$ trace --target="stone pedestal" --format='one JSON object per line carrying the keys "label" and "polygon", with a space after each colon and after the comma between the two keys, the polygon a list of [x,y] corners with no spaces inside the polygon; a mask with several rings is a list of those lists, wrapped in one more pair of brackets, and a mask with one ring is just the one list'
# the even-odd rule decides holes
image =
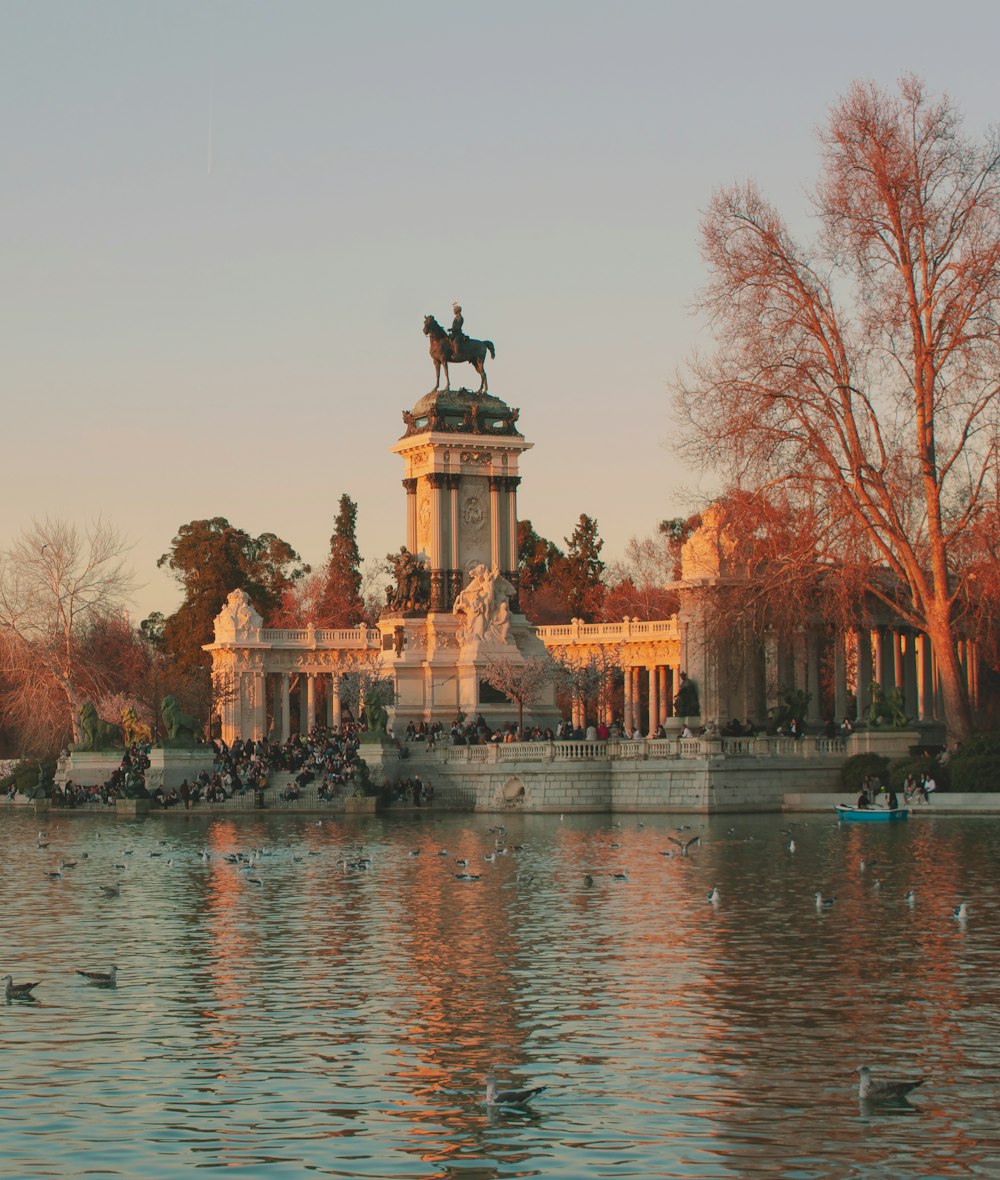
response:
{"label": "stone pedestal", "polygon": [[211,774],[214,760],[214,749],[210,746],[201,746],[188,749],[182,749],[155,747],[150,751],[150,766],[146,772],[146,789],[151,793],[159,786],[166,792],[179,787],[185,778],[192,784],[200,771],[205,770]]}
{"label": "stone pedestal", "polygon": [[909,753],[909,748],[921,741],[920,735],[915,731],[908,729],[868,729],[853,732],[847,740],[846,749],[848,756],[864,753],[875,753],[891,759],[905,758]]}
{"label": "stone pedestal", "polygon": [[151,809],[151,799],[117,799],[116,804],[116,816],[126,818],[135,818],[147,816]]}
{"label": "stone pedestal", "polygon": [[79,785],[88,786],[100,785],[107,781],[119,767],[124,753],[124,749],[95,751],[72,751],[67,757],[60,758],[54,780],[62,786],[70,780]]}
{"label": "stone pedestal", "polygon": [[378,800],[375,796],[355,797],[351,796],[346,798],[344,808],[345,814],[349,815],[353,814],[358,815],[374,815],[377,811]]}

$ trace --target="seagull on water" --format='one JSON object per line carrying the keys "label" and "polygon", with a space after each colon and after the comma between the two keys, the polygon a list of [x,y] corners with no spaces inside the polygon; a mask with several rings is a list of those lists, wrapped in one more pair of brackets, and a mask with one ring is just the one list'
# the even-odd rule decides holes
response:
{"label": "seagull on water", "polygon": [[481,879],[481,875],[477,874],[472,874],[465,872],[453,874],[456,880],[463,881],[478,881]]}
{"label": "seagull on water", "polygon": [[113,964],[108,972],[92,971],[88,971],[77,969],[76,973],[84,978],[90,983],[99,986],[110,988],[116,987],[117,979],[117,968]]}
{"label": "seagull on water", "polygon": [[713,886],[712,891],[707,895],[707,899],[713,906],[717,906],[721,900],[721,895],[717,886]]}
{"label": "seagull on water", "polygon": [[966,902],[962,902],[959,906],[953,908],[952,913],[954,918],[958,921],[962,922],[966,920],[968,915],[968,906]]}
{"label": "seagull on water", "polygon": [[8,974],[5,978],[5,998],[7,1001],[16,1000],[33,1000],[37,998],[32,995],[32,990],[38,986],[38,981],[25,983],[15,984],[12,975]]}
{"label": "seagull on water", "polygon": [[816,892],[815,896],[816,908],[819,911],[832,908],[836,900],[834,896],[828,897],[824,897],[821,892]]}
{"label": "seagull on water", "polygon": [[902,1081],[895,1080],[877,1081],[873,1079],[870,1068],[863,1064],[856,1069],[860,1077],[858,1092],[859,1099],[864,1101],[890,1103],[905,1099],[908,1094],[924,1082],[923,1077]]}
{"label": "seagull on water", "polygon": [[111,886],[105,885],[101,885],[100,888],[104,897],[109,898],[116,898],[120,896],[120,883],[116,883]]}
{"label": "seagull on water", "polygon": [[495,1071],[491,1068],[486,1077],[486,1096],[485,1101],[488,1106],[522,1106],[547,1089],[547,1086],[498,1090],[497,1087]]}
{"label": "seagull on water", "polygon": [[903,901],[911,907],[915,904],[916,896],[914,890],[908,890],[904,895]]}
{"label": "seagull on water", "polygon": [[617,872],[608,875],[614,880],[619,881],[628,881],[628,876],[627,872]]}
{"label": "seagull on water", "polygon": [[794,854],[796,850],[796,847],[794,839],[791,839],[789,842],[788,849],[789,853]]}
{"label": "seagull on water", "polygon": [[583,881],[585,887],[589,887],[593,886],[594,882],[594,877],[590,874],[585,874]]}

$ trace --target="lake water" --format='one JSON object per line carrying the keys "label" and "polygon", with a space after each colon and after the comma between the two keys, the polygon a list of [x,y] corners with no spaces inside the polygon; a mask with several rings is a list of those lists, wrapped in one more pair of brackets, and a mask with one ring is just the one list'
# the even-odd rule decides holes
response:
{"label": "lake water", "polygon": [[[7,809],[0,814],[0,853],[4,869],[0,977],[40,981],[36,1003],[0,1003],[0,1175],[23,1177],[175,1177],[200,1169],[236,1176],[433,1177],[915,1177],[1000,1175],[1000,819],[921,817],[901,826],[837,825],[832,816],[672,817],[418,815],[347,821],[293,815],[175,816],[138,822],[83,816],[48,818],[49,847],[37,848],[38,819]],[[908,1108],[862,1109],[854,1069],[863,1062],[881,1076],[927,1075]],[[493,1064],[502,1085],[548,1085],[548,1090],[524,1110],[486,1108],[483,1076]],[[106,970],[114,962],[120,975],[114,991],[90,986],[75,969]],[[250,874],[222,856],[256,847],[269,850]],[[703,838],[687,857],[661,855],[671,836]],[[511,853],[486,863],[499,821]],[[44,875],[63,859],[79,862],[55,880]],[[339,865],[364,853],[373,861],[367,871]],[[458,881],[460,856],[480,881]],[[118,881],[120,897],[104,899],[99,886]],[[965,923],[951,915],[960,900],[970,903]],[[815,891],[838,899],[817,913]]]}

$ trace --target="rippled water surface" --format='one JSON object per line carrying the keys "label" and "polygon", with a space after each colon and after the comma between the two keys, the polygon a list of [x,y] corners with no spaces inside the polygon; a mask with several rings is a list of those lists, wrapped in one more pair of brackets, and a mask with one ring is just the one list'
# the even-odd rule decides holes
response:
{"label": "rippled water surface", "polygon": [[[831,817],[550,817],[508,817],[507,854],[487,863],[497,818],[469,815],[334,821],[302,816],[162,817],[139,822],[82,816],[47,820],[49,847],[40,850],[36,817],[9,810],[0,814],[3,884],[1,976],[40,981],[36,1003],[0,1003],[0,1174],[15,1176],[180,1176],[200,1168],[250,1176],[315,1174],[345,1177],[799,1177],[1000,1175],[1000,923],[1000,819],[921,817],[901,826],[837,825]],[[865,1061],[881,1075],[927,1075],[908,1108],[862,1109],[856,1097],[856,1066]],[[483,1075],[495,1063],[501,1085],[547,1084],[549,1090],[523,1111],[486,1108]],[[118,966],[117,989],[94,988],[74,971]],[[250,873],[222,857],[257,847],[267,852]],[[684,858],[669,840],[700,834],[703,842]],[[77,861],[59,880],[44,875],[63,859]],[[117,881],[121,896],[105,900],[99,886]],[[970,902],[965,923],[951,916],[960,899]],[[362,855],[372,858],[368,870],[341,865]],[[838,900],[818,913],[815,891]]]}

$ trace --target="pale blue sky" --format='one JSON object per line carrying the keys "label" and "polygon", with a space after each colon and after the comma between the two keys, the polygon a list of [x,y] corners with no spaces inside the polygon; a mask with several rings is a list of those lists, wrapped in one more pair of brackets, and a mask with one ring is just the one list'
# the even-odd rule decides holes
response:
{"label": "pale blue sky", "polygon": [[490,390],[521,409],[520,427],[536,448],[524,457],[519,513],[560,544],[582,511],[597,517],[608,558],[620,557],[630,536],[649,534],[711,480],[680,468],[671,452],[670,381],[701,332],[688,307],[704,277],[698,250],[698,217],[716,186],[752,175],[797,224],[807,228],[805,195],[818,165],[815,128],[854,78],[890,85],[907,70],[958,101],[972,133],[997,120],[1000,5],[853,2],[837,4],[508,3],[154,2],[0,0],[0,103],[4,437],[0,547],[37,516],[111,519],[135,541],[136,614],[175,608],[176,587],[154,564],[183,522],[219,514],[251,532],[276,531],[313,564],[323,560],[341,491],[359,501],[359,539],[365,556],[380,557],[404,540],[403,467],[387,449],[402,433],[401,413],[434,384],[421,318],[464,304],[467,332],[496,342]]}

